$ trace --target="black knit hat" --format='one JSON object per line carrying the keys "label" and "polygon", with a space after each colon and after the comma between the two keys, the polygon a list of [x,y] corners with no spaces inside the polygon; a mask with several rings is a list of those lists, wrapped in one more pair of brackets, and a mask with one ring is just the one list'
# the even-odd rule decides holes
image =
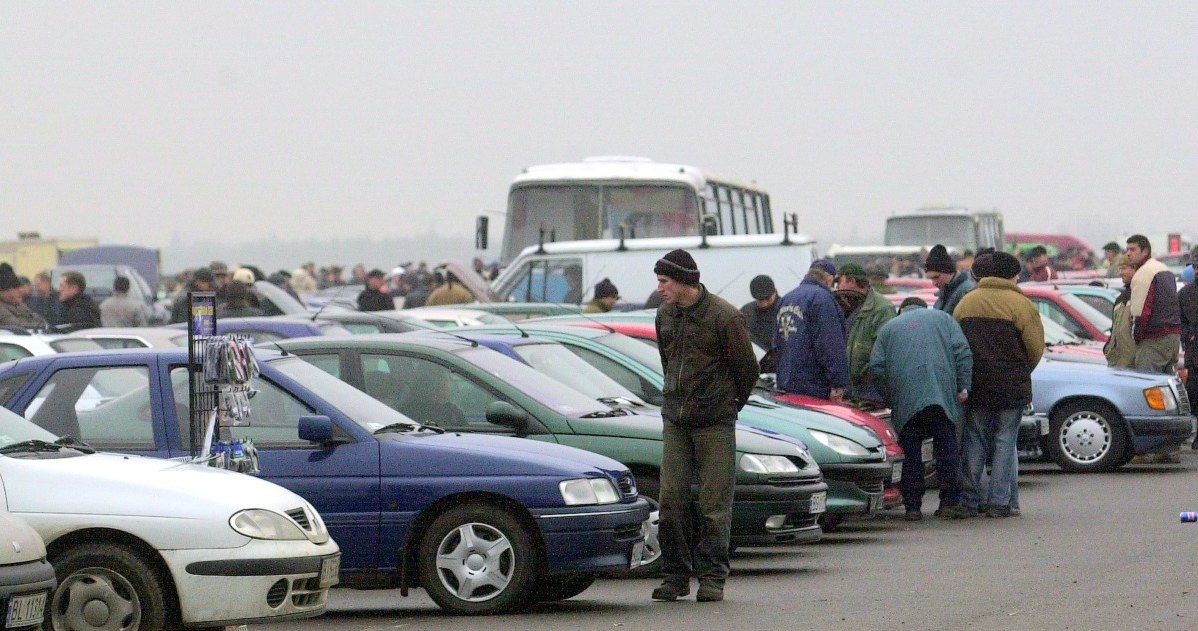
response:
{"label": "black knit hat", "polygon": [[675,249],[656,262],[654,269],[655,274],[666,276],[680,283],[691,285],[697,285],[700,281],[700,273],[696,263],[689,253],[681,249]]}
{"label": "black knit hat", "polygon": [[925,262],[925,270],[948,274],[953,274],[956,270],[955,264],[943,245],[937,243],[930,251]]}
{"label": "black knit hat", "polygon": [[763,300],[771,297],[776,291],[776,287],[770,276],[766,275],[758,275],[751,280],[750,285],[750,295],[756,300]]}
{"label": "black knit hat", "polygon": [[619,293],[616,287],[608,278],[604,278],[595,285],[594,292],[594,298],[598,299],[605,298],[619,298]]}
{"label": "black knit hat", "polygon": [[1000,251],[993,254],[993,276],[1009,279],[1019,275],[1022,269],[1022,265],[1018,259],[1010,253]]}
{"label": "black knit hat", "polygon": [[20,281],[10,264],[6,263],[0,263],[0,291],[16,288],[21,286]]}

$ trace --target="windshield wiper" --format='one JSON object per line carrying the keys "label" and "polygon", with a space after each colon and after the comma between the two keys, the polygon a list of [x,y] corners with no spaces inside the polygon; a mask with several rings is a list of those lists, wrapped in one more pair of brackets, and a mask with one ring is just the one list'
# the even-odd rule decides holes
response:
{"label": "windshield wiper", "polygon": [[37,439],[22,441],[5,446],[0,449],[0,454],[16,453],[21,452],[56,452],[66,448],[73,449],[86,453],[95,453],[93,449],[82,443],[78,443],[72,437],[65,437],[59,439],[54,442],[49,442]]}
{"label": "windshield wiper", "polygon": [[593,418],[608,418],[628,415],[629,413],[626,409],[619,408],[603,411],[598,411],[583,415],[579,418],[584,418],[588,419]]}
{"label": "windshield wiper", "polygon": [[397,422],[386,425],[374,431],[373,434],[378,435],[376,434],[391,432],[414,432],[419,430],[421,426],[413,423],[401,422]]}
{"label": "windshield wiper", "polygon": [[596,400],[612,406],[617,409],[623,409],[644,407],[642,404],[621,396],[614,396],[610,397],[601,397]]}

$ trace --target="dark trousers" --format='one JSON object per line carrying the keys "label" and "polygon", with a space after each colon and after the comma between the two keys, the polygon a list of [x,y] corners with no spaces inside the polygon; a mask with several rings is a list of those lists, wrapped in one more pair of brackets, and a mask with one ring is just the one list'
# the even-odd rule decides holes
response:
{"label": "dark trousers", "polygon": [[[731,423],[699,428],[683,428],[664,421],[663,426],[663,454],[660,485],[660,515],[659,538],[662,551],[663,571],[666,581],[687,584],[692,576],[722,586],[729,573],[729,549],[732,506],[736,467],[735,426]],[[692,504],[697,504],[697,510],[692,510]],[[698,491],[692,489],[693,482]]]}
{"label": "dark trousers", "polygon": [[919,510],[926,490],[921,452],[923,440],[932,438],[939,486],[940,507],[956,506],[960,503],[961,491],[961,481],[959,463],[959,450],[954,423],[949,419],[941,406],[935,405],[920,410],[905,424],[899,434],[899,442],[905,454],[900,487],[905,508],[909,510]]}
{"label": "dark trousers", "polygon": [[[1188,373],[1185,389],[1189,400],[1192,413],[1195,409],[1198,405],[1198,365],[1192,365],[1187,361],[1186,366]],[[1195,436],[1192,446],[1198,450],[1198,436]],[[1187,351],[1187,359],[1190,357],[1190,351]],[[1198,348],[1193,351],[1198,353]]]}

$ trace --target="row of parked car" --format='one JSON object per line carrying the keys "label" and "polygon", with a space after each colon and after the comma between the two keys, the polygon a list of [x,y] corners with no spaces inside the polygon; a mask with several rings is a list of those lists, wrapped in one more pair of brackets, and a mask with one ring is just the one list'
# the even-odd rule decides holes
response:
{"label": "row of parked car", "polygon": [[[320,614],[330,586],[423,588],[444,609],[458,613],[493,613],[531,602],[572,598],[605,573],[654,573],[658,562],[655,503],[661,456],[662,375],[651,311],[513,321],[506,317],[475,326],[488,306],[473,305],[448,318],[432,309],[365,314],[327,306],[318,314],[220,320],[219,332],[245,334],[259,342],[252,417],[234,435],[251,438],[259,450],[261,480],[181,463],[191,454],[185,329],[91,329],[64,336],[0,334],[0,403],[4,437],[0,467],[9,511],[27,519],[43,539],[59,585],[46,599],[50,617],[72,628],[106,625],[94,612],[121,612],[151,627],[179,622],[203,626]],[[931,471],[930,444],[918,454],[903,454],[882,410],[872,412],[773,391],[765,381],[740,418],[733,546],[813,542],[844,519],[896,506],[902,458],[918,456]],[[1095,470],[1119,466],[1136,453],[1168,449],[1187,441],[1195,429],[1183,389],[1175,378],[1134,373],[1049,356],[1034,375],[1036,407],[1028,416],[1031,440],[1068,469]],[[85,488],[102,500],[79,502],[76,494],[57,494],[73,511],[46,506],[45,481]],[[207,577],[241,581],[243,598],[212,601]],[[188,554],[180,555],[177,541],[156,531],[169,525],[188,531]],[[311,548],[306,561],[274,562],[301,546]]]}

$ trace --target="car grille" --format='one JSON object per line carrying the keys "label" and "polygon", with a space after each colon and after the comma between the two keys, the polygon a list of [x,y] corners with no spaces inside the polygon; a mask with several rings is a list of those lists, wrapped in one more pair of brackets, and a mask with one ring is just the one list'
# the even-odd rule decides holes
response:
{"label": "car grille", "polygon": [[319,577],[302,579],[296,579],[292,581],[292,590],[291,597],[292,605],[297,608],[308,609],[322,605],[327,594],[327,590],[320,587],[320,582]]}
{"label": "car grille", "polygon": [[276,608],[284,602],[288,592],[288,583],[286,579],[280,579],[271,586],[267,594],[266,600],[268,605],[272,608]]}
{"label": "car grille", "polygon": [[633,475],[629,472],[621,472],[617,479],[617,484],[620,492],[623,498],[634,498],[637,494],[637,489]]}
{"label": "car grille", "polygon": [[1191,414],[1191,403],[1188,398],[1188,394],[1186,388],[1176,379],[1171,380],[1171,385],[1178,401],[1179,411],[1180,415],[1187,415]]}
{"label": "car grille", "polygon": [[302,507],[286,511],[287,516],[294,520],[300,527],[307,531],[312,531],[312,525],[306,511]]}
{"label": "car grille", "polygon": [[623,526],[619,526],[614,529],[614,534],[616,539],[621,541],[635,539],[641,535],[641,523]]}

